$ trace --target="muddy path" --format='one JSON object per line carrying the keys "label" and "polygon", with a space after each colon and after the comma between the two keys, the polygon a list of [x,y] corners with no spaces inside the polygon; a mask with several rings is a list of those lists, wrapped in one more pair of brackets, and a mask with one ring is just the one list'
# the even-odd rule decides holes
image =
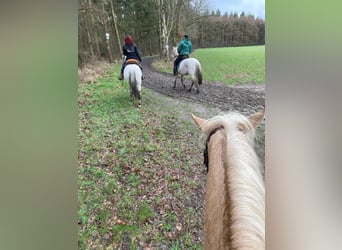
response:
{"label": "muddy path", "polygon": [[[145,76],[145,80],[143,82],[143,86],[154,91],[162,95],[165,95],[171,98],[164,98],[159,104],[177,107],[178,103],[188,103],[188,108],[197,113],[204,118],[210,118],[214,115],[217,115],[221,112],[238,111],[247,116],[265,108],[265,85],[258,85],[254,84],[230,86],[219,82],[209,82],[205,80],[205,75],[203,76],[204,80],[202,85],[200,85],[200,92],[198,95],[194,87],[190,93],[185,89],[178,80],[175,90],[173,87],[174,76],[170,73],[164,73],[152,69],[151,64],[157,57],[150,57],[143,60],[143,72]],[[261,162],[263,175],[265,170],[265,127],[263,122],[261,126],[258,126],[256,133],[255,148]],[[192,81],[188,78],[185,82],[185,85],[189,88]],[[180,108],[186,113],[182,114],[189,119],[189,110],[186,112],[184,108]]]}
{"label": "muddy path", "polygon": [[[183,88],[183,87],[178,79],[175,90],[173,87],[174,76],[170,73],[162,73],[152,69],[151,64],[157,57],[150,57],[148,58],[144,58],[143,62],[145,79],[143,82],[143,86],[159,93],[175,98],[194,103],[204,104],[214,108],[218,108],[220,111],[225,112],[233,110],[238,111],[246,115],[251,114],[261,109],[265,106],[265,85],[255,85],[257,84],[244,85],[230,86],[217,82],[209,82],[205,80],[205,74],[203,77],[204,80],[202,85],[200,85],[200,93],[197,94],[194,87],[190,92]],[[190,87],[191,81],[188,77],[185,81],[186,88]]]}

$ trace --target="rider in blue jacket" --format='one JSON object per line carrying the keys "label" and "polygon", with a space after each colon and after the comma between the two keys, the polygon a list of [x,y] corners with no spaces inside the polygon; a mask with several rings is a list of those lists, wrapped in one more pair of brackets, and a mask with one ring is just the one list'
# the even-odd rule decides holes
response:
{"label": "rider in blue jacket", "polygon": [[180,62],[184,59],[189,58],[189,55],[192,51],[192,44],[190,40],[189,39],[188,35],[184,35],[183,39],[180,41],[177,47],[178,56],[174,62],[173,74],[176,75],[177,75],[177,70]]}

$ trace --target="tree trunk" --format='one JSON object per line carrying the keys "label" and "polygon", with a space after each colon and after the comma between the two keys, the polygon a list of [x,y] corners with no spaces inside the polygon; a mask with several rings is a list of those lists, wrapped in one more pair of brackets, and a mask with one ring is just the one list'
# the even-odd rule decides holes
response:
{"label": "tree trunk", "polygon": [[115,30],[118,43],[119,49],[121,56],[121,57],[123,56],[122,51],[121,41],[120,38],[117,26],[117,20],[114,10],[113,3],[114,2],[110,1],[111,7],[111,9],[113,17],[114,26]]}
{"label": "tree trunk", "polygon": [[94,39],[95,45],[96,56],[99,58],[101,57],[100,49],[99,45],[99,41],[98,37],[95,26],[96,28],[95,20],[93,14],[94,12],[92,4],[92,0],[88,0],[89,9],[90,9],[89,13],[91,22],[91,32]]}
{"label": "tree trunk", "polygon": [[[107,17],[104,4],[105,1],[103,0],[102,3],[102,14],[104,25],[105,33],[108,33],[109,35],[107,24],[107,20],[106,16]],[[107,49],[109,56],[109,60],[111,64],[113,61],[112,57],[112,53],[110,45],[109,39],[106,38]]]}
{"label": "tree trunk", "polygon": [[168,34],[166,19],[166,17],[165,10],[162,14],[162,35],[163,55],[166,60],[169,61],[169,52],[168,54],[169,48],[168,36],[167,32]]}
{"label": "tree trunk", "polygon": [[91,54],[91,57],[94,57],[93,40],[92,42],[91,32],[89,28],[87,19],[84,20],[84,21],[86,29],[88,40],[90,50]]}
{"label": "tree trunk", "polygon": [[180,27],[180,19],[181,11],[184,1],[182,0],[178,0],[177,3],[175,17],[176,17],[174,33],[173,40],[172,42],[175,47],[178,43],[181,36]]}
{"label": "tree trunk", "polygon": [[163,58],[167,61],[171,60],[170,59],[170,51],[169,40],[171,32],[175,23],[174,15],[173,8],[174,10],[173,2],[160,0],[158,1],[160,13],[160,17],[159,24],[160,22],[161,42],[162,58]]}

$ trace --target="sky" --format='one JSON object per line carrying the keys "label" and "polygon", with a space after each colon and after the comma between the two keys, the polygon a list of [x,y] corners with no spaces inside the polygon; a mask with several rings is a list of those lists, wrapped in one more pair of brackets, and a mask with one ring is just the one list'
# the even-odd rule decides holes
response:
{"label": "sky", "polygon": [[257,17],[261,18],[265,20],[265,0],[208,0],[210,8],[215,11],[218,9],[220,9],[222,15],[227,11],[228,15],[232,12],[236,12],[239,14],[243,11],[244,11],[246,15],[251,14]]}

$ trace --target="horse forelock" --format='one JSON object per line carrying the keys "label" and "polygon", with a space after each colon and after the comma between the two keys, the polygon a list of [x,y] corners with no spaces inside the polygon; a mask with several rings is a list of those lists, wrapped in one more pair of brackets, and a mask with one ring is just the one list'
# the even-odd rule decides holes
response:
{"label": "horse forelock", "polygon": [[212,131],[218,127],[223,126],[229,138],[233,135],[236,135],[246,139],[249,144],[253,146],[254,141],[255,131],[251,123],[248,118],[239,113],[233,112],[229,112],[229,113],[216,116],[208,120],[201,129],[203,132],[201,138],[200,138],[203,145],[205,145],[208,138]]}

